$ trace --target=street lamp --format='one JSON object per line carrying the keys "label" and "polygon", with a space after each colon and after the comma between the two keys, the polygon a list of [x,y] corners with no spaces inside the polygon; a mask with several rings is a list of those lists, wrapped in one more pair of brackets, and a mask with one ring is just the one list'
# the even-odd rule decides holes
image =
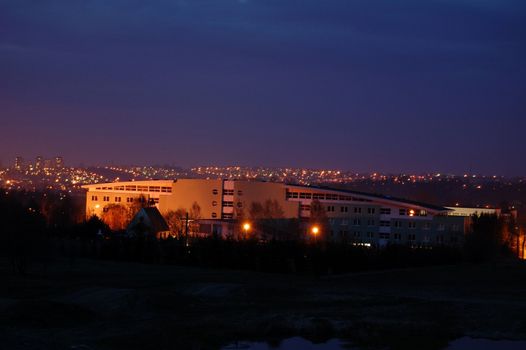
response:
{"label": "street lamp", "polygon": [[320,231],[319,227],[318,226],[314,226],[311,228],[311,232],[314,237],[315,242]]}
{"label": "street lamp", "polygon": [[245,234],[245,238],[248,238],[248,232],[251,228],[251,227],[250,223],[247,222],[243,224],[243,229]]}

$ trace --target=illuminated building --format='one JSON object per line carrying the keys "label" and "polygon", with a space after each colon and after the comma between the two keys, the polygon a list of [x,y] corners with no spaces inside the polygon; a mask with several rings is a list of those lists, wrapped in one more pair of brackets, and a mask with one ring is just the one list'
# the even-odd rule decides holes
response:
{"label": "illuminated building", "polygon": [[200,220],[205,223],[216,225],[215,231],[227,235],[241,226],[238,220],[250,219],[250,211],[254,203],[264,204],[269,201],[279,207],[281,219],[298,219],[304,224],[306,233],[313,203],[322,207],[327,219],[326,228],[318,228],[316,236],[335,241],[344,241],[353,244],[369,246],[384,246],[388,244],[405,244],[413,246],[429,246],[447,244],[460,244],[468,227],[469,219],[463,216],[450,216],[451,209],[439,206],[391,197],[346,190],[279,183],[241,180],[201,179],[182,179],[121,182],[89,185],[82,186],[86,190],[86,216],[96,215],[101,216],[109,204],[132,206],[141,198],[155,205],[162,214],[181,209],[189,211],[194,203],[200,207]]}
{"label": "illuminated building", "polygon": [[64,164],[63,162],[63,158],[59,156],[57,156],[56,158],[55,156],[54,162],[55,160],[55,164],[54,165],[56,169],[60,169],[63,168]]}
{"label": "illuminated building", "polygon": [[43,165],[43,157],[41,156],[37,156],[35,160],[35,169],[39,170],[42,169]]}
{"label": "illuminated building", "polygon": [[21,156],[17,156],[15,159],[14,168],[16,170],[21,170],[23,166],[23,158]]}

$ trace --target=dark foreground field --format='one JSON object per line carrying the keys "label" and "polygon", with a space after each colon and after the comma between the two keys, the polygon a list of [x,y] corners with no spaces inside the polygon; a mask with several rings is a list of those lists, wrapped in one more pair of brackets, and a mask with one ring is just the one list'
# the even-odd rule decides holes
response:
{"label": "dark foreground field", "polygon": [[79,260],[75,262],[61,261],[49,263],[46,268],[33,267],[34,272],[25,277],[14,275],[7,261],[1,261],[0,306],[0,343],[3,349],[217,349],[232,340],[278,340],[289,336],[300,335],[317,342],[333,337],[345,338],[362,347],[406,349],[442,349],[450,340],[464,335],[491,338],[526,339],[526,266],[513,264],[465,265],[354,274],[324,277],[200,269],[195,268]]}

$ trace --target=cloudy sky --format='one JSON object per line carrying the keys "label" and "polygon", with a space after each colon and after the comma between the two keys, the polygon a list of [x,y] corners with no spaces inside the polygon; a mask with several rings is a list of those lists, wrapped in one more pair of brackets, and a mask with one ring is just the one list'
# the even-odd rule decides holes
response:
{"label": "cloudy sky", "polygon": [[50,157],[63,154],[68,164],[108,164],[247,165],[325,167],[362,171],[473,172],[510,175],[526,175],[526,0],[235,0],[47,0],[0,0],[0,161],[9,166],[16,155]]}

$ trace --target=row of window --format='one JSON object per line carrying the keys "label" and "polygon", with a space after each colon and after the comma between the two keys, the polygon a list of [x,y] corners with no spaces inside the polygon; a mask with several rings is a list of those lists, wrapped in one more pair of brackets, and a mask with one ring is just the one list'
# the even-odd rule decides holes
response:
{"label": "row of window", "polygon": [[[362,238],[362,233],[364,238],[371,239],[375,239],[375,232],[369,232],[363,233],[359,231],[354,231],[352,235],[353,239],[358,239]],[[387,233],[379,233],[378,236],[379,239],[390,240],[391,238],[391,234]],[[340,237],[344,238],[349,236],[349,231],[345,230],[340,230],[339,233]],[[416,234],[407,234],[407,241],[416,241],[417,239]],[[444,243],[445,241],[444,236],[440,235],[434,238],[437,243]],[[402,240],[402,235],[398,233],[392,234],[393,240],[398,240],[398,241]],[[453,243],[458,241],[458,237],[449,237],[449,241]],[[422,241],[427,242],[431,242],[431,238],[428,236],[424,236]],[[331,230],[331,234],[333,233]]]}
{"label": "row of window", "polygon": [[[233,196],[235,192],[233,189],[224,189],[223,191],[223,195],[226,196]],[[212,192],[213,195],[218,195],[219,193],[219,191],[217,189],[213,189]],[[242,196],[243,195],[243,191],[242,190],[238,190],[237,193],[238,196]]]}
{"label": "row of window", "polygon": [[166,186],[156,186],[134,185],[125,185],[127,186],[123,186],[105,187],[107,186],[100,187],[96,187],[96,190],[102,190],[123,191],[128,191],[149,192],[153,192],[172,193],[172,187]]}
{"label": "row of window", "polygon": [[[223,213],[222,215],[222,219],[233,219],[233,214],[231,213]],[[212,218],[216,218],[218,217],[217,213],[213,212],[212,212],[211,216]]]}
{"label": "row of window", "polygon": [[327,193],[318,193],[300,192],[286,191],[286,199],[297,199],[295,198],[304,199],[308,199],[329,200],[352,201],[366,202],[370,202],[371,200],[360,198],[349,196],[335,194]]}
{"label": "row of window", "polygon": [[[132,203],[135,201],[140,201],[144,202],[146,198],[142,197],[138,197],[136,198],[130,197],[126,197],[126,203]],[[103,196],[101,201],[107,202],[111,201],[110,200],[110,196]],[[122,202],[122,197],[114,197],[114,202],[118,203]],[[159,203],[159,198],[150,198],[150,202],[151,201],[155,203]],[[98,201],[98,196],[92,194],[91,199],[93,201]]]}
{"label": "row of window", "polygon": [[[383,227],[390,227],[392,226],[396,228],[403,228],[403,222],[397,220],[392,222],[385,220],[381,220],[378,222],[378,226]],[[406,222],[409,229],[417,229],[417,222],[413,221]],[[362,226],[362,219],[358,218],[354,218],[352,222],[354,226]],[[430,222],[424,222],[421,228],[425,230],[429,230],[433,227]],[[454,224],[450,226],[451,231],[456,232],[460,232],[460,225]],[[367,226],[376,226],[376,220],[372,219],[368,219],[366,222]],[[437,231],[446,231],[446,225],[444,224],[437,224]],[[345,220],[341,220],[340,225],[343,226],[347,226],[349,221]],[[330,219],[330,223],[333,224],[335,223],[334,219]]]}
{"label": "row of window", "polygon": [[[300,206],[300,210],[305,211],[310,211],[311,209],[311,205],[305,204],[301,204]],[[336,212],[336,208],[334,205],[330,205],[326,207],[326,211],[329,212]],[[345,213],[349,212],[349,207],[347,206],[342,206],[341,205],[340,210],[341,213]],[[372,208],[371,207],[367,208],[367,214],[369,214],[374,215],[376,211],[376,208]],[[362,208],[360,207],[354,207],[354,213],[359,214],[363,213],[362,212]]]}

